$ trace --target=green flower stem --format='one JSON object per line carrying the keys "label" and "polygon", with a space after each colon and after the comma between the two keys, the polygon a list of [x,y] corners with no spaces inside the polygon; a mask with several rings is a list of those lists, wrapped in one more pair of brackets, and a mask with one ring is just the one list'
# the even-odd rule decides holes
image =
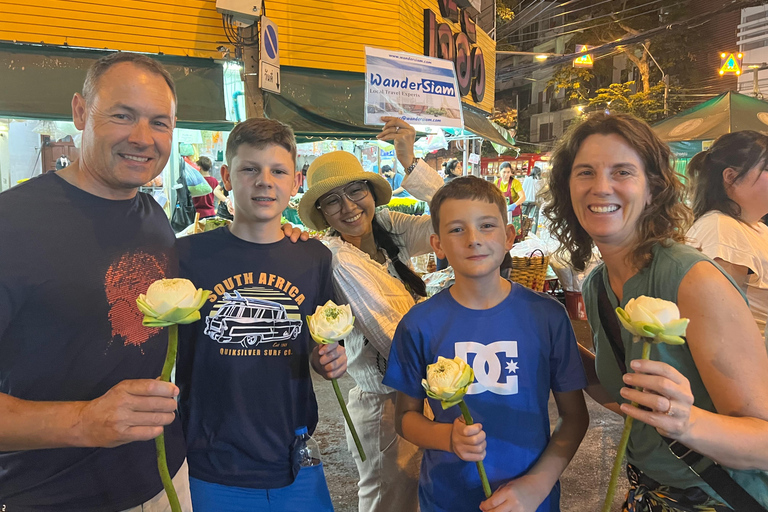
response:
{"label": "green flower stem", "polygon": [[335,393],[343,413],[345,419],[353,438],[359,454],[363,462],[366,461],[366,456],[351,418],[349,414],[336,378],[332,378],[332,382]]}
{"label": "green flower stem", "polygon": [[[491,490],[484,466],[483,461],[477,461],[476,463],[477,467],[481,480],[484,492],[486,498],[490,498],[492,494]],[[458,404],[459,406],[466,424],[471,425],[473,424],[473,420],[471,415],[465,403],[462,399]]]}
{"label": "green flower stem", "polygon": [[[632,416],[626,416],[622,435],[617,450],[617,454],[613,466],[609,482],[607,494],[602,508],[602,512],[610,512],[611,507],[615,496],[619,474],[622,470],[624,457],[628,443],[633,421]],[[643,338],[642,360],[649,360],[650,354],[652,343]],[[637,406],[637,402],[631,402],[631,406]],[[643,388],[635,388],[641,391]]]}
{"label": "green flower stem", "polygon": [[[169,471],[167,464],[166,452],[163,432],[155,440],[158,468],[163,486],[168,498],[172,512],[181,512],[181,507]],[[165,382],[170,382],[170,375],[176,359],[178,343],[178,324],[173,324],[168,327],[169,340],[167,352],[161,376],[161,380]]]}

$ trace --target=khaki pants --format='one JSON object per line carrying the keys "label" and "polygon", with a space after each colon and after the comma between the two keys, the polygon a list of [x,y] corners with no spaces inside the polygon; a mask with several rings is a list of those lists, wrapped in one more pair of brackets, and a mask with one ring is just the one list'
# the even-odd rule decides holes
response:
{"label": "khaki pants", "polygon": [[[183,512],[192,512],[192,507],[189,486],[188,466],[186,459],[172,480]],[[153,498],[141,505],[128,509],[122,512],[170,512],[171,508],[165,491],[162,491]]]}
{"label": "khaki pants", "polygon": [[358,469],[360,480],[358,484],[359,512],[418,512],[418,482],[422,453],[420,449],[398,435],[395,430],[395,392],[385,395],[363,392],[356,386],[349,391],[348,409],[359,436],[366,455],[366,461],[362,463],[351,435],[346,427],[348,448],[352,454]]}

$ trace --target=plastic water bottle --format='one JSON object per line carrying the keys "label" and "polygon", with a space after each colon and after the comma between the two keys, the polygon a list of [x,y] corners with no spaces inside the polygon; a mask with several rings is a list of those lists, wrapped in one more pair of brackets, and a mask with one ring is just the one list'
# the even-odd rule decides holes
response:
{"label": "plastic water bottle", "polygon": [[299,463],[301,467],[306,467],[320,465],[321,461],[319,447],[316,441],[308,434],[308,430],[306,426],[303,426],[296,429],[295,433],[297,437],[297,443],[296,450],[298,451],[299,459]]}

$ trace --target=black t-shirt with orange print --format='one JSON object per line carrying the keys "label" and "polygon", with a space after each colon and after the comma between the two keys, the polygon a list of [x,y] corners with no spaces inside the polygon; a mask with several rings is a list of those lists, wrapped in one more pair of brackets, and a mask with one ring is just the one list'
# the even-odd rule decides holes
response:
{"label": "black t-shirt with orange print", "polygon": [[[0,380],[0,392],[29,401],[83,401],[99,397],[120,381],[128,379],[154,379],[160,375],[167,346],[167,332],[161,329],[143,327],[135,299],[156,279],[176,276],[177,270],[173,233],[162,209],[151,196],[141,193],[129,200],[114,201],[97,197],[69,184],[53,172],[30,180],[0,194]],[[116,448],[72,448],[0,452],[0,509],[11,512],[76,510],[81,512],[122,510],[139,505],[163,490],[157,469],[154,441],[130,443]],[[164,429],[170,473],[174,475],[184,460],[184,446],[179,420]]]}

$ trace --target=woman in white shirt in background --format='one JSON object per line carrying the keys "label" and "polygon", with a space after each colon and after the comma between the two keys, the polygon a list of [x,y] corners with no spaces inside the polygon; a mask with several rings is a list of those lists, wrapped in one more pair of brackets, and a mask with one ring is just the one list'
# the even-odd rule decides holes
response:
{"label": "woman in white shirt in background", "polygon": [[691,180],[691,196],[695,222],[688,232],[689,244],[697,247],[723,267],[734,279],[747,295],[750,309],[762,333],[765,334],[766,322],[768,315],[768,227],[760,221],[768,212],[768,137],[754,131],[741,131],[724,135],[717,139],[709,150],[696,154],[689,164],[687,173]]}
{"label": "woman in white shirt in background", "polygon": [[[333,254],[333,273],[335,290],[339,301],[349,303],[356,320],[354,329],[345,340],[349,373],[358,384],[349,392],[348,409],[361,439],[367,460],[362,462],[347,429],[347,441],[360,475],[358,496],[360,512],[414,512],[419,509],[417,496],[421,451],[396,433],[394,423],[396,391],[382,384],[393,335],[400,320],[415,303],[427,296],[424,282],[410,268],[410,257],[433,252],[429,242],[432,231],[430,216],[414,216],[375,207],[389,203],[392,191],[388,182],[377,174],[364,171],[356,157],[349,152],[337,151],[320,156],[314,160],[307,172],[308,188],[299,205],[300,218],[308,228],[318,230],[332,228],[325,241]],[[443,183],[441,176],[421,160],[414,158],[415,129],[400,119],[384,117],[385,125],[378,138],[384,140],[393,139],[397,158],[407,172],[401,185],[415,198],[428,202]]]}

